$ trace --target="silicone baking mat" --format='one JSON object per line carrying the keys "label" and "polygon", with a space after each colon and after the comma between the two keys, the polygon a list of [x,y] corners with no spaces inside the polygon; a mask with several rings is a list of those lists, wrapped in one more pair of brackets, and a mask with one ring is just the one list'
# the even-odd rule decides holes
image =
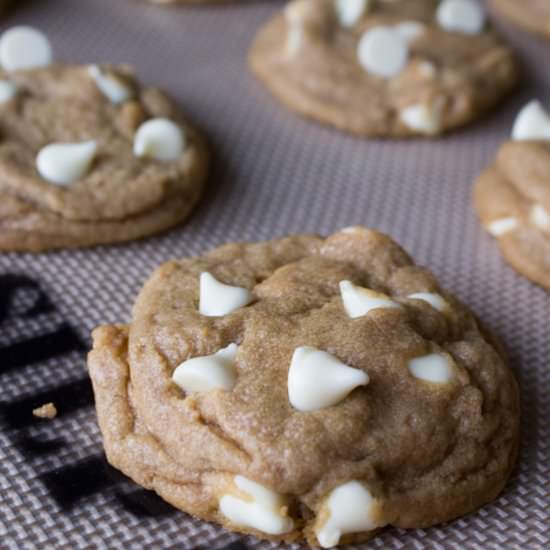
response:
{"label": "silicone baking mat", "polygon": [[[210,138],[215,160],[205,198],[187,224],[161,236],[122,246],[36,255],[0,254],[0,545],[1,549],[90,548],[214,550],[235,544],[234,548],[265,549],[277,546],[238,536],[180,513],[109,468],[104,459],[85,364],[90,332],[97,324],[127,321],[134,296],[155,266],[171,258],[197,254],[227,241],[268,239],[293,232],[327,233],[352,224],[364,224],[391,233],[420,263],[430,266],[444,284],[475,309],[505,342],[522,392],[522,442],[520,464],[502,496],[494,504],[449,525],[423,530],[389,530],[362,548],[542,549],[550,547],[550,294],[521,278],[501,260],[494,241],[482,231],[470,206],[471,183],[480,170],[490,162],[499,143],[508,135],[516,112],[528,98],[538,97],[550,104],[550,45],[508,28],[504,28],[523,58],[525,73],[523,88],[497,111],[474,126],[437,141],[365,141],[302,120],[278,105],[246,71],[246,51],[258,26],[282,6],[279,2],[242,2],[221,7],[159,8],[133,0],[59,0],[19,2],[0,27],[21,23],[35,25],[50,35],[58,60],[80,62],[128,62],[136,67],[142,79],[168,89]],[[33,418],[31,409],[51,400],[58,406],[59,416],[50,422]]]}

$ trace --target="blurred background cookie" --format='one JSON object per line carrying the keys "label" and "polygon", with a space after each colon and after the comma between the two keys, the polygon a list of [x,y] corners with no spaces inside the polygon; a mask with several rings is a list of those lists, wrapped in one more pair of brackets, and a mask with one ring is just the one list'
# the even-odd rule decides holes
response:
{"label": "blurred background cookie", "polygon": [[399,0],[390,2],[359,0],[294,0],[259,32],[250,52],[250,64],[254,72],[274,95],[291,109],[303,115],[361,136],[401,137],[438,135],[476,120],[508,94],[518,80],[518,66],[512,51],[492,28],[481,5],[473,0]]}
{"label": "blurred background cookie", "polygon": [[54,248],[79,247],[126,241],[159,232],[182,221],[197,202],[206,176],[207,158],[204,142],[169,97],[158,89],[142,86],[128,67],[62,65],[53,63],[52,48],[43,34],[29,27],[16,27],[4,33],[0,41],[0,123],[2,130],[0,149],[0,250],[37,251]]}
{"label": "blurred background cookie", "polygon": [[497,154],[494,164],[482,173],[475,186],[474,202],[482,222],[490,234],[497,238],[504,257],[516,270],[534,282],[550,289],[550,116],[539,101],[532,101],[522,109],[515,122],[511,139],[503,144]]}
{"label": "blurred background cookie", "polygon": [[523,28],[528,31],[550,38],[550,2],[546,0],[490,0],[489,3],[496,13],[503,16],[513,23]]}

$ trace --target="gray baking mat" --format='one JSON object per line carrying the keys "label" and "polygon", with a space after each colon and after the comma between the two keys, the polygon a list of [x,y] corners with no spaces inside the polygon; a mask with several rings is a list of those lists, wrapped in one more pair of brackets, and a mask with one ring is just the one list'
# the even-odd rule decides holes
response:
{"label": "gray baking mat", "polygon": [[[0,255],[0,547],[9,549],[44,548],[168,548],[216,550],[238,539],[250,549],[276,547],[250,538],[244,539],[175,511],[112,470],[104,462],[84,361],[90,332],[97,324],[127,321],[134,296],[153,268],[169,258],[197,254],[227,241],[268,239],[292,232],[330,232],[351,224],[365,224],[393,234],[420,262],[431,267],[444,284],[475,309],[505,342],[522,389],[523,435],[520,465],[502,496],[494,504],[446,526],[410,531],[390,529],[363,548],[507,548],[546,548],[550,546],[550,294],[524,280],[502,262],[494,242],[480,228],[470,206],[471,183],[507,135],[519,106],[536,95],[550,103],[550,45],[506,29],[524,57],[527,71],[524,89],[483,122],[443,140],[399,142],[362,141],[299,119],[279,106],[246,71],[245,53],[257,27],[281,6],[278,2],[254,2],[223,7],[165,9],[147,6],[136,0],[57,0],[21,2],[1,28],[17,23],[33,24],[47,32],[54,44],[58,60],[128,62],[136,66],[143,79],[169,89],[211,138],[217,161],[204,200],[187,224],[162,236],[123,246],[33,256],[12,254]],[[33,407],[54,400],[61,413],[54,421],[40,421],[29,415]]]}

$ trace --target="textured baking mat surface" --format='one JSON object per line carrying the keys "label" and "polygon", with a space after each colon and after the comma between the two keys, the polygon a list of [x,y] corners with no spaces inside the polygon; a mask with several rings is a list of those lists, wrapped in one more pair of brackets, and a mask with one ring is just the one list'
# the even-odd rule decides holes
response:
{"label": "textured baking mat surface", "polygon": [[[266,549],[278,546],[240,537],[176,511],[106,466],[84,362],[90,332],[97,324],[127,321],[134,296],[154,268],[170,258],[198,254],[227,241],[269,239],[293,232],[330,232],[352,224],[364,224],[390,233],[484,319],[506,344],[522,393],[522,445],[519,467],[499,500],[477,512],[451,524],[424,530],[389,530],[362,548],[519,548],[546,548],[550,547],[550,294],[524,280],[502,262],[494,242],[481,229],[470,206],[471,184],[477,173],[490,162],[499,143],[508,135],[516,112],[526,100],[536,96],[550,103],[550,45],[505,28],[523,57],[526,71],[524,88],[496,112],[473,127],[438,141],[383,142],[358,140],[295,117],[274,102],[246,71],[246,50],[258,26],[281,6],[278,2],[255,2],[220,7],[163,9],[132,0],[56,0],[52,2],[21,2],[0,27],[21,23],[35,25],[49,34],[59,60],[79,62],[126,62],[135,66],[143,80],[167,88],[209,137],[216,159],[205,198],[187,224],[164,235],[124,246],[37,255],[1,254],[0,260],[0,548],[142,548],[220,549],[236,541],[237,548]],[[38,421],[29,411],[49,401],[56,402],[60,415],[52,421]]]}

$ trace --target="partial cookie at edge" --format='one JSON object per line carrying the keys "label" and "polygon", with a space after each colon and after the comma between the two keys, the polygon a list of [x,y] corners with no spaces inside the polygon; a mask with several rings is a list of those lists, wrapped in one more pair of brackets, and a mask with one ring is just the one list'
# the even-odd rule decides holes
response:
{"label": "partial cookie at edge", "polygon": [[498,242],[501,251],[506,260],[520,273],[535,283],[550,290],[550,119],[539,102],[533,101],[523,108],[516,120],[511,141],[507,141],[500,147],[493,165],[488,168],[480,175],[475,184],[473,198],[475,207],[484,227]]}
{"label": "partial cookie at edge", "polygon": [[[197,203],[206,178],[208,154],[202,137],[181,114],[172,101],[158,89],[142,87],[127,67],[103,67],[98,69],[129,88],[129,97],[120,101],[111,88],[100,88],[91,66],[52,65],[27,71],[3,72],[1,78],[17,85],[17,95],[0,106],[0,117],[3,123],[3,140],[0,146],[0,192],[4,195],[0,209],[0,249],[38,251],[54,248],[93,246],[139,238],[164,230],[182,221]],[[68,185],[59,185],[48,181],[38,172],[37,160],[39,152],[52,143],[77,143],[95,139],[97,150],[91,167],[80,180]],[[156,118],[173,120],[184,131],[185,143],[181,158],[167,161],[135,156],[134,143],[141,123]]]}
{"label": "partial cookie at edge", "polygon": [[501,15],[513,23],[528,31],[550,39],[550,4],[545,0],[524,0],[520,1],[514,0],[490,0],[489,3],[497,15]]}

